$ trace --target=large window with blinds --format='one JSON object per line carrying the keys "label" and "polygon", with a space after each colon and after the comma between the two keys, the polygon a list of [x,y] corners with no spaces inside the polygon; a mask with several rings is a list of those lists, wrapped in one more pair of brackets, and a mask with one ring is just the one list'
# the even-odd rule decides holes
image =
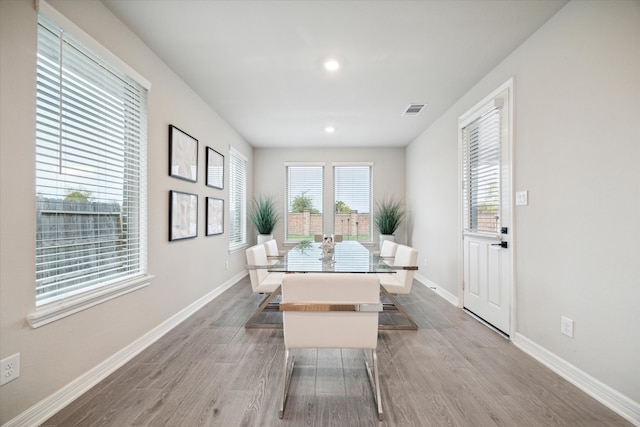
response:
{"label": "large window with blinds", "polygon": [[462,128],[463,157],[464,227],[465,231],[476,232],[488,232],[499,233],[501,226],[501,127],[501,109],[499,105],[492,108],[470,123]]}
{"label": "large window with blinds", "polygon": [[238,250],[247,245],[247,232],[246,234],[247,216],[247,158],[231,146],[229,155],[230,161],[229,204],[229,247],[230,251]]}
{"label": "large window with blinds", "polygon": [[286,234],[285,239],[289,241],[306,240],[313,240],[315,234],[323,234],[323,186],[324,164],[291,164],[285,164],[286,172],[286,195],[287,199],[286,220]]}
{"label": "large window with blinds", "polygon": [[340,164],[334,163],[334,199],[333,203],[334,209],[334,233],[342,236],[344,240],[372,241],[371,200],[371,164]]}
{"label": "large window with blinds", "polygon": [[38,25],[35,176],[36,180],[36,306],[125,283],[146,275],[146,178],[147,88],[94,53],[45,16],[40,15]]}

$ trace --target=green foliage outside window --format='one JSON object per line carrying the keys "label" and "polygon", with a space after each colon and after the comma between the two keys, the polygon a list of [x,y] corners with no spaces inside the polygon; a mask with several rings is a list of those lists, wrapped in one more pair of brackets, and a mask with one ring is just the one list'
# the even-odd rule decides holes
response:
{"label": "green foliage outside window", "polygon": [[65,198],[66,201],[71,201],[88,202],[90,198],[91,194],[92,193],[88,191],[74,190],[70,190],[67,194]]}
{"label": "green foliage outside window", "polygon": [[318,209],[314,208],[313,207],[312,197],[306,196],[306,191],[303,191],[300,195],[296,196],[292,202],[291,211],[295,213],[300,213],[308,210],[311,214],[316,214],[320,213]]}
{"label": "green foliage outside window", "polygon": [[351,208],[342,201],[337,201],[335,204],[335,213],[342,214],[347,214],[351,213]]}

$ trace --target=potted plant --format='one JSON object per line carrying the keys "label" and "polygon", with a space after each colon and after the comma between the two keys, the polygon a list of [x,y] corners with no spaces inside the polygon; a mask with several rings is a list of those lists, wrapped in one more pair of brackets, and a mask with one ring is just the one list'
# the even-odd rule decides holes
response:
{"label": "potted plant", "polygon": [[257,240],[258,244],[264,243],[265,241],[273,239],[273,231],[280,218],[280,216],[277,210],[277,204],[275,198],[271,196],[265,196],[261,195],[253,200],[249,213],[249,217],[254,226],[256,227],[258,234]]}
{"label": "potted plant", "polygon": [[402,202],[391,198],[385,198],[381,201],[377,202],[374,219],[375,228],[380,232],[380,248],[384,240],[388,240],[395,241],[395,232],[404,218],[406,213]]}

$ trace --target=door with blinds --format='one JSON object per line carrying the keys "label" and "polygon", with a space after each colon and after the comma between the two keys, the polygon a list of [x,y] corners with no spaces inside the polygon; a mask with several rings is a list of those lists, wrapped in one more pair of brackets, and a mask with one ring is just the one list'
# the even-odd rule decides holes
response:
{"label": "door with blinds", "polygon": [[459,125],[461,145],[462,176],[463,238],[463,304],[464,308],[505,334],[510,334],[511,300],[513,283],[512,238],[511,188],[510,121],[509,100],[511,86],[509,81],[507,87],[503,87],[487,100],[461,117]]}

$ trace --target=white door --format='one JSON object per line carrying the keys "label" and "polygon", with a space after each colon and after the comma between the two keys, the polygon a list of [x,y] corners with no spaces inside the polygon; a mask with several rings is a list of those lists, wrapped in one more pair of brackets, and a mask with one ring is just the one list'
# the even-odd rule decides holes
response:
{"label": "white door", "polygon": [[490,239],[478,238],[474,236],[464,236],[464,256],[465,260],[464,279],[464,307],[468,310],[504,333],[510,335],[510,280],[508,248],[492,246],[497,241]]}
{"label": "white door", "polygon": [[460,130],[462,170],[462,193],[463,276],[462,291],[463,307],[504,333],[510,335],[513,276],[513,256],[511,197],[511,152],[510,108],[511,80],[487,99],[460,118]]}

